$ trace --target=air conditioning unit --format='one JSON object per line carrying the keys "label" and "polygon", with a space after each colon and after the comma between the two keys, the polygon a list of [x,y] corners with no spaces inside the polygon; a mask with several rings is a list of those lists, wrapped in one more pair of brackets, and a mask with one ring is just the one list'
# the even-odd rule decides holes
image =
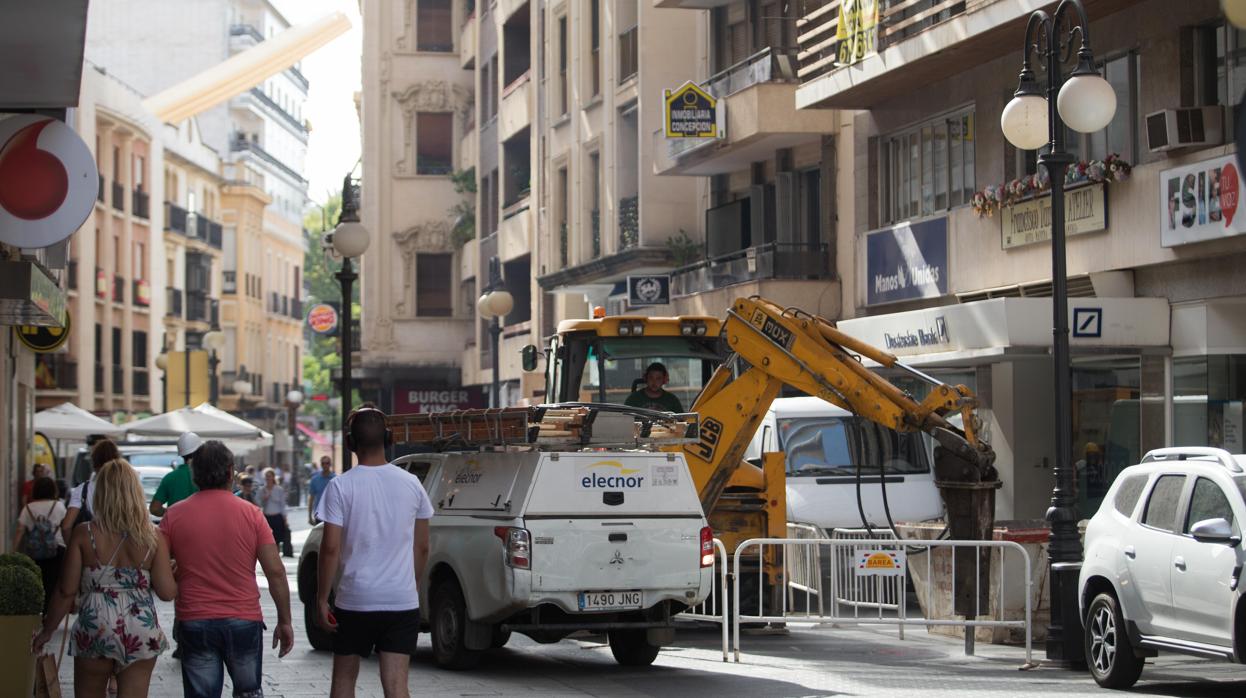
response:
{"label": "air conditioning unit", "polygon": [[1161,152],[1194,146],[1215,145],[1223,143],[1223,133],[1224,111],[1221,105],[1212,106],[1170,109],[1154,112],[1145,116],[1146,132],[1148,149],[1152,152]]}

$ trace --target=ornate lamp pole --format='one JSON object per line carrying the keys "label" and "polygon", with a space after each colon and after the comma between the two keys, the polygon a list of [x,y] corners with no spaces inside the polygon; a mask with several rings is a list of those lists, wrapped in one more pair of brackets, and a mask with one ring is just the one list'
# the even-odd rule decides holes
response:
{"label": "ornate lamp pole", "polygon": [[491,355],[492,381],[490,407],[500,408],[499,350],[501,329],[501,319],[512,311],[514,303],[512,294],[505,290],[500,271],[500,260],[495,256],[490,259],[490,276],[488,285],[477,302],[477,309],[481,316],[490,319]]}
{"label": "ornate lamp pole", "polygon": [[[352,371],[352,286],[358,276],[352,265],[351,258],[358,257],[364,253],[370,244],[370,235],[361,223],[358,214],[360,190],[358,185],[351,175],[347,174],[343,181],[342,204],[338,224],[332,234],[332,247],[343,259],[341,270],[335,275],[341,286],[342,307],[341,340],[342,370],[340,387],[342,404],[342,427],[345,434],[345,419],[351,411]],[[344,438],[342,448],[342,464],[343,472],[351,467],[351,455]]]}
{"label": "ornate lamp pole", "polygon": [[[1077,131],[1090,134],[1106,127],[1115,115],[1116,99],[1112,86],[1097,72],[1090,45],[1089,20],[1081,0],[1062,0],[1052,15],[1039,9],[1030,16],[1026,31],[1019,85],[1014,97],[1001,113],[1001,129],[1010,143],[1022,150],[1048,149],[1037,157],[1051,179],[1051,235],[1053,299],[1053,350],[1055,401],[1055,485],[1046,517],[1051,527],[1049,548],[1051,616],[1046,645],[1047,659],[1068,665],[1084,663],[1084,651],[1077,597],[1077,586],[1083,551],[1077,526],[1076,483],[1072,460],[1071,380],[1069,346],[1064,185],[1066,170],[1074,159],[1066,149],[1066,125]],[[1032,54],[1045,60],[1045,86],[1038,84],[1030,62]],[[1061,68],[1071,60],[1076,45],[1077,64],[1066,80]]]}
{"label": "ornate lamp pole", "polygon": [[217,406],[220,391],[219,384],[219,377],[217,371],[220,361],[217,354],[225,347],[226,339],[224,333],[218,328],[214,328],[203,336],[203,346],[209,350],[209,402],[213,407]]}

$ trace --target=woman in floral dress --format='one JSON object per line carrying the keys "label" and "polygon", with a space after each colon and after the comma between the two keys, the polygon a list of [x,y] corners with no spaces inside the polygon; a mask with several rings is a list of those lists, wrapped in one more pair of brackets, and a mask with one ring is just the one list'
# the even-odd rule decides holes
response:
{"label": "woman in floral dress", "polygon": [[101,466],[96,476],[92,503],[93,521],[76,526],[69,541],[59,586],[42,628],[33,641],[34,652],[39,652],[78,598],[78,616],[70,631],[70,653],[74,658],[74,695],[83,698],[105,697],[111,677],[115,676],[119,698],[146,696],[157,656],[169,647],[158,621],[152,593],[166,601],[173,600],[176,591],[167,544],[149,520],[143,493],[136,471],[125,461],[119,458]]}

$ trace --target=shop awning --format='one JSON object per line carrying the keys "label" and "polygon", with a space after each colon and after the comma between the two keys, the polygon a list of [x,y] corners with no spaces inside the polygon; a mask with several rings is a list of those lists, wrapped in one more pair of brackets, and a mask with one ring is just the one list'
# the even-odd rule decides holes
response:
{"label": "shop awning", "polygon": [[69,402],[37,412],[34,416],[34,430],[54,440],[79,440],[84,442],[90,436],[95,434],[116,437],[122,433],[122,428],[107,421]]}
{"label": "shop awning", "polygon": [[0,261],[0,325],[25,325],[51,327],[65,327],[67,309],[66,294],[53,279],[36,264],[28,260]]}
{"label": "shop awning", "polygon": [[[1047,356],[1052,346],[1052,302],[1050,298],[1000,298],[840,321],[837,325],[842,331],[900,357],[905,364],[926,366],[981,365],[1019,358]],[[1132,351],[1142,348],[1169,348],[1170,312],[1167,298],[1074,298],[1069,300],[1070,346],[1075,352],[1079,349]]]}

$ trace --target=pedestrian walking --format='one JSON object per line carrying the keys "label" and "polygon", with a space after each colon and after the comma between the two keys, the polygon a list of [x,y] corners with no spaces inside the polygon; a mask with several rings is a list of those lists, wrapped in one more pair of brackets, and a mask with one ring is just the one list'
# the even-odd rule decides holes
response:
{"label": "pedestrian walking", "polygon": [[335,475],[333,471],[331,458],[325,454],[320,461],[321,469],[312,475],[309,481],[308,519],[310,524],[314,525],[319,522],[315,514],[317,505],[324,491]]}
{"label": "pedestrian walking", "polygon": [[89,522],[93,516],[93,491],[97,473],[104,464],[121,458],[120,451],[114,442],[106,438],[99,438],[91,447],[92,474],[88,480],[71,489],[67,512],[61,524],[63,540],[69,541],[74,527],[77,523]]}
{"label": "pedestrian walking", "polygon": [[294,643],[288,582],[271,529],[259,509],[230,492],[234,455],[219,441],[209,440],[201,446],[190,466],[199,491],[168,511],[160,525],[176,563],[178,590],[175,607],[180,626],[181,665],[184,695],[190,698],[219,698],[222,692],[224,672],[228,671],[235,696],[262,696],[262,666],[264,623],[255,571],[257,560],[265,574],[278,617],[271,646],[280,647],[279,657],[288,654]]}
{"label": "pedestrian walking", "polygon": [[114,459],[98,468],[92,482],[98,483],[91,500],[92,520],[75,527],[68,543],[61,577],[42,627],[32,641],[32,650],[37,656],[77,599],[78,616],[70,631],[69,654],[74,657],[74,695],[84,698],[105,697],[110,678],[115,675],[118,696],[146,696],[156,659],[169,646],[158,620],[152,592],[162,600],[171,601],[176,592],[167,543],[150,521],[138,475],[126,460]]}
{"label": "pedestrian walking", "polygon": [[[393,441],[382,412],[372,407],[362,407],[351,414],[345,429],[346,445],[357,455],[359,464],[331,481],[321,497],[317,514],[324,524],[318,569],[317,621],[333,635],[334,660],[330,695],[336,698],[353,697],[361,660],[375,650],[379,656],[381,682],[385,698],[406,698],[410,656],[415,652],[420,625],[418,579],[422,577],[429,550],[429,522],[434,510],[419,480],[386,460],[385,449]],[[334,607],[330,610],[329,593],[338,579]]]}
{"label": "pedestrian walking", "polygon": [[47,467],[41,463],[37,463],[32,466],[31,478],[23,483],[22,488],[22,504],[24,505],[31,500],[33,486],[36,480],[43,477],[48,477],[50,473]]}
{"label": "pedestrian walking", "polygon": [[66,507],[58,497],[56,484],[50,477],[40,477],[34,481],[29,502],[23,507],[18,519],[18,526],[14,539],[13,549],[21,552],[32,558],[40,568],[44,591],[44,613],[48,610],[50,600],[58,579],[64,555],[65,544],[60,525],[66,514]]}
{"label": "pedestrian walking", "polygon": [[254,487],[254,482],[252,478],[244,475],[240,480],[238,489],[234,491],[235,496],[251,504],[257,505],[256,493]]}
{"label": "pedestrian walking", "polygon": [[278,483],[275,470],[271,468],[265,468],[263,472],[265,479],[265,484],[258,492],[259,504],[276,540],[281,544],[284,557],[293,557],[293,551],[287,517],[288,506],[284,487]]}
{"label": "pedestrian walking", "polygon": [[163,477],[151,501],[150,511],[153,516],[159,517],[163,516],[167,508],[189,497],[198,491],[192,476],[190,462],[203,443],[202,439],[193,432],[185,432],[178,438],[177,451],[183,462]]}

